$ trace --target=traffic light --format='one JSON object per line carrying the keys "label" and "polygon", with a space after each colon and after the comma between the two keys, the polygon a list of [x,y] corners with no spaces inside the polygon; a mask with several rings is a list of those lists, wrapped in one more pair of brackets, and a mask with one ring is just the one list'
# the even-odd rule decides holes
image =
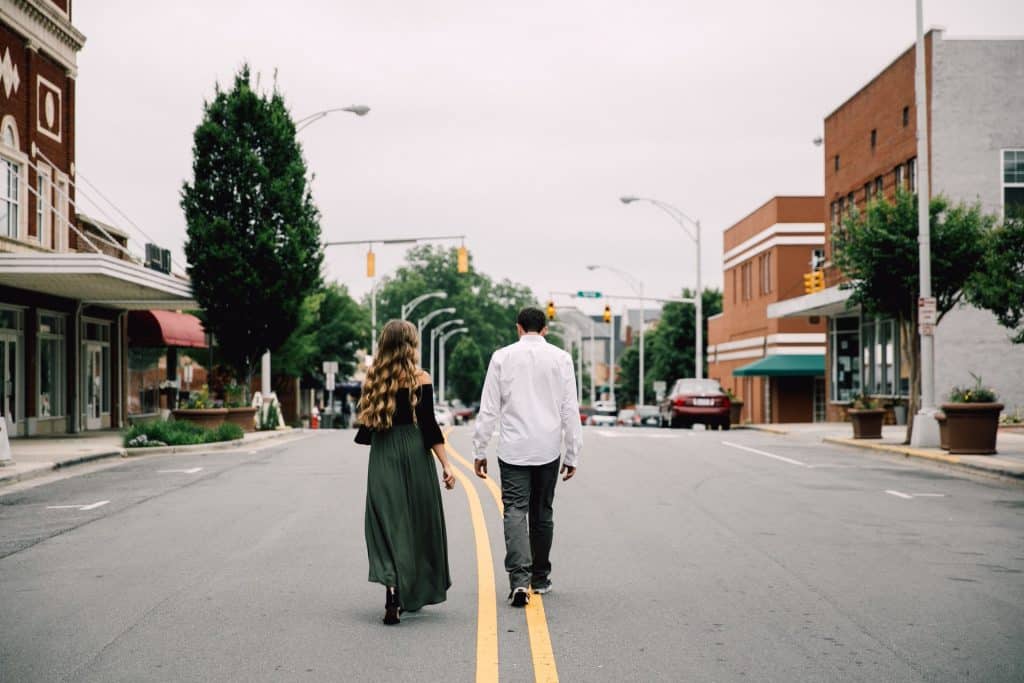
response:
{"label": "traffic light", "polygon": [[375,275],[375,253],[371,250],[367,252],[366,269],[367,277],[373,278]]}
{"label": "traffic light", "polygon": [[457,273],[467,273],[469,269],[468,258],[468,251],[464,246],[460,246],[457,251]]}
{"label": "traffic light", "polygon": [[549,320],[554,320],[556,316],[556,311],[555,307],[554,302],[549,300],[546,309],[547,316]]}
{"label": "traffic light", "polygon": [[818,270],[803,274],[804,287],[805,293],[809,294],[820,291],[825,290],[824,272],[819,270]]}
{"label": "traffic light", "polygon": [[610,323],[612,319],[612,313],[609,305],[606,305],[604,309],[603,315],[603,319],[605,323]]}

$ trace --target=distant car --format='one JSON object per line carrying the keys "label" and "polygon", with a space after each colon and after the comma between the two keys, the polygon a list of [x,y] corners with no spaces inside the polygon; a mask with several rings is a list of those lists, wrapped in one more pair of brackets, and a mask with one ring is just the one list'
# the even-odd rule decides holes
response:
{"label": "distant car", "polygon": [[587,424],[595,426],[615,426],[616,422],[617,412],[615,404],[611,402],[603,401],[594,402],[593,412],[588,419]]}
{"label": "distant car", "polygon": [[460,425],[464,424],[474,418],[478,409],[478,403],[470,406],[458,405],[452,407],[452,412],[455,424]]}
{"label": "distant car", "polygon": [[439,405],[435,405],[434,410],[435,418],[439,426],[453,426],[455,421],[451,409],[446,406]]}
{"label": "distant car", "polygon": [[705,425],[708,429],[717,427],[726,430],[730,429],[730,400],[716,380],[708,379],[683,378],[678,380],[667,397],[659,406],[663,426],[689,428],[698,423]]}
{"label": "distant car", "polygon": [[624,409],[619,411],[616,420],[616,426],[635,426],[636,411],[632,409]]}
{"label": "distant car", "polygon": [[587,425],[589,422],[589,418],[595,413],[595,409],[590,406],[580,406],[580,413],[581,425]]}
{"label": "distant car", "polygon": [[661,426],[661,420],[659,407],[655,405],[644,405],[636,407],[636,414],[634,417],[634,426],[642,427],[645,426],[657,427]]}

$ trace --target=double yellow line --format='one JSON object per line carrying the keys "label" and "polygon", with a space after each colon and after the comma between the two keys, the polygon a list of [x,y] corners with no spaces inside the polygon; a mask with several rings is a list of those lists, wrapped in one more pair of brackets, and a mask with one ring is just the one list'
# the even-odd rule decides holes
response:
{"label": "double yellow line", "polygon": [[[486,523],[480,499],[473,484],[473,466],[448,441],[447,449],[453,460],[466,469],[466,474],[457,467],[452,470],[465,489],[469,504],[477,554],[478,576],[478,594],[477,666],[476,677],[477,683],[491,683],[499,680],[497,628],[497,592],[495,581],[494,565]],[[558,676],[541,595],[533,594],[525,610],[536,683],[557,683]],[[483,480],[495,503],[500,515],[504,512],[500,489],[490,477]]]}

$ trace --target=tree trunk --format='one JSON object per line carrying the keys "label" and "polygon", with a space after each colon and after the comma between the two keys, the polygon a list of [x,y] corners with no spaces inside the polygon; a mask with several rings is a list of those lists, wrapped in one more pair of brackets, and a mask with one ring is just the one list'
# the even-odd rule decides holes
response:
{"label": "tree trunk", "polygon": [[910,372],[910,388],[908,400],[908,414],[906,434],[904,444],[910,444],[913,431],[913,418],[916,414],[920,405],[921,376],[920,371],[920,346],[916,326],[916,313],[909,319],[901,318],[899,322],[902,332],[903,339],[910,342],[903,345],[903,358],[908,361]]}

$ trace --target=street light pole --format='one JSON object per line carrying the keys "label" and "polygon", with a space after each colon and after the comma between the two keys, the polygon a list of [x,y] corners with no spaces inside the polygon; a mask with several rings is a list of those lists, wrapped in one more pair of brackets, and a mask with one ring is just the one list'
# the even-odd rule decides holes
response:
{"label": "street light pole", "polygon": [[365,116],[370,110],[369,106],[361,105],[352,105],[347,107],[333,108],[314,113],[300,119],[294,121],[297,133],[313,123],[327,116],[332,113],[342,111],[352,113],[358,116]]}
{"label": "street light pole", "polygon": [[445,329],[455,325],[465,324],[463,319],[454,319],[443,323],[434,328],[431,333],[430,352],[430,374],[433,379],[435,372],[435,340]]}
{"label": "street light pole", "polygon": [[438,290],[421,295],[403,305],[401,309],[401,320],[407,320],[409,315],[416,306],[425,301],[431,298],[439,298],[444,299],[448,297],[447,292]]}
{"label": "street light pole", "polygon": [[445,346],[448,339],[454,335],[467,332],[469,328],[464,327],[454,329],[440,336],[440,367],[439,390],[439,404],[445,401],[446,384],[445,367],[446,369],[445,350]]}
{"label": "street light pole", "polygon": [[454,313],[457,310],[453,307],[448,307],[433,311],[417,321],[418,333],[418,337],[421,348],[421,368],[423,365],[423,357],[426,345],[423,342],[423,331],[427,324],[434,318],[442,314]]}
{"label": "street light pole", "polygon": [[639,346],[639,374],[638,397],[638,405],[644,406],[645,378],[645,310],[643,301],[644,289],[642,281],[631,274],[615,267],[607,265],[587,265],[588,270],[604,269],[616,273],[630,285],[639,296],[641,305],[640,315]]}
{"label": "street light pole", "polygon": [[[696,324],[695,328],[695,377],[699,379],[703,378],[703,324],[701,268],[701,228],[700,221],[689,217],[676,207],[656,199],[632,196],[623,196],[619,200],[625,204],[640,201],[651,203],[669,215],[696,244],[696,292],[694,299]],[[687,222],[694,226],[693,232],[687,227]]]}

